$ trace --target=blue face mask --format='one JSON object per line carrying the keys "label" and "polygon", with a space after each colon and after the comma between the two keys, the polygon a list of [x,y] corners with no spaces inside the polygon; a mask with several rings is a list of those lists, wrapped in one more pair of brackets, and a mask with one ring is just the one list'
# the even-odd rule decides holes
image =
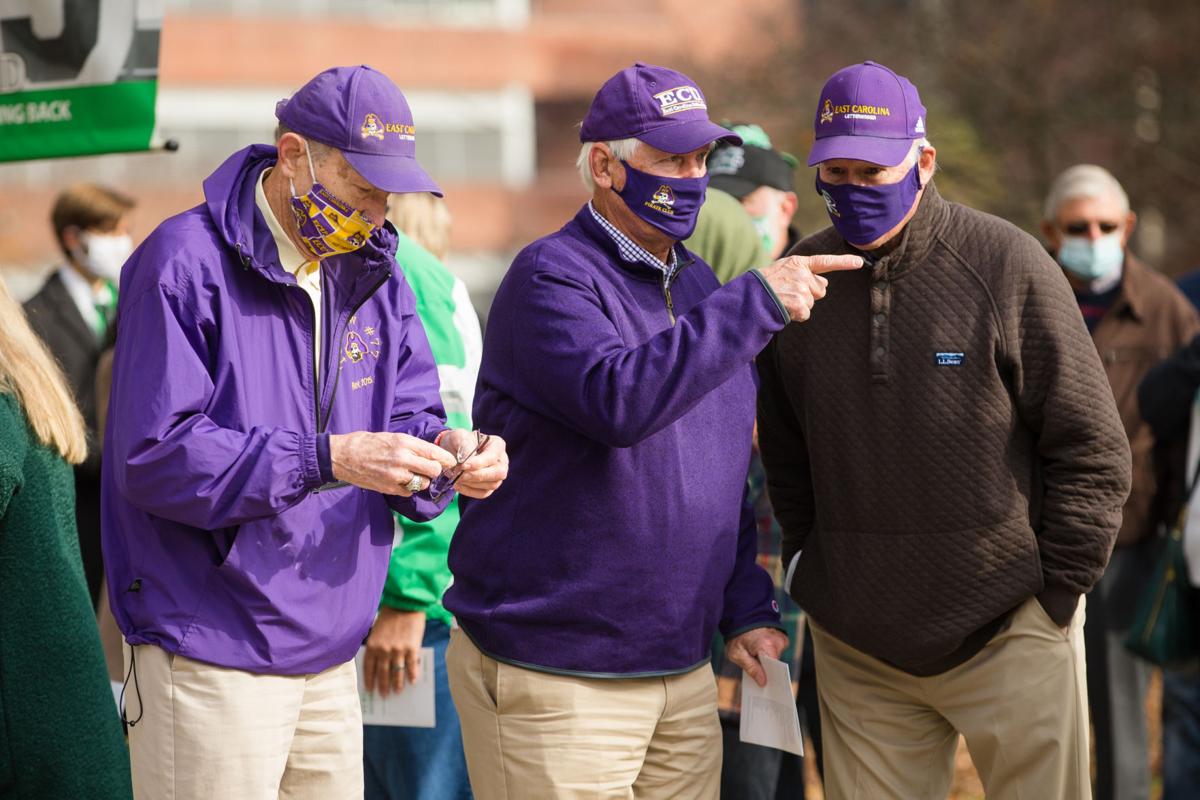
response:
{"label": "blue face mask", "polygon": [[1057,260],[1067,270],[1085,281],[1093,281],[1114,275],[1120,270],[1124,259],[1124,251],[1121,244],[1121,234],[1119,231],[1098,238],[1093,241],[1086,237],[1070,236],[1064,237],[1057,254]]}

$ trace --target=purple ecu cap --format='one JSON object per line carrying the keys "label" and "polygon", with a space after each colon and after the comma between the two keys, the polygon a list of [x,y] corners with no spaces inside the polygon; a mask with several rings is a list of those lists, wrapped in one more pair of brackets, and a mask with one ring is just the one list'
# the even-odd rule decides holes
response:
{"label": "purple ecu cap", "polygon": [[354,169],[375,187],[391,193],[429,192],[440,197],[443,192],[417,162],[415,155],[415,129],[410,108],[399,88],[385,75],[367,66],[329,68],[317,75],[290,97],[276,104],[276,117],[281,123],[296,133],[338,149]]}
{"label": "purple ecu cap", "polygon": [[663,151],[677,154],[690,152],[720,139],[741,145],[741,138],[729,130],[709,121],[705,97],[692,79],[676,71],[639,62],[615,74],[598,91],[581,126],[580,142],[608,141],[635,138]]}
{"label": "purple ecu cap", "polygon": [[866,161],[884,166],[896,166],[907,157],[914,141],[926,136],[926,112],[915,86],[906,78],[875,62],[869,61],[839,70],[826,83],[822,89],[814,122],[815,141],[807,163],[811,167],[825,160],[842,158]]}

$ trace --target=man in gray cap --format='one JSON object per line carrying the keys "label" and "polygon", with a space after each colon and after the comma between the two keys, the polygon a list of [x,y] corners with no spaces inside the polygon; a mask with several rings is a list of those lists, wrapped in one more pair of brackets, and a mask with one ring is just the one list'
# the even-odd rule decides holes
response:
{"label": "man in gray cap", "polygon": [[799,239],[799,232],[791,223],[799,203],[794,188],[794,172],[798,163],[794,155],[774,149],[769,137],[758,124],[732,124],[730,128],[744,140],[741,145],[725,142],[720,143],[708,157],[708,167],[711,186],[737,198],[752,220],[760,236],[764,253],[771,261],[789,251]]}

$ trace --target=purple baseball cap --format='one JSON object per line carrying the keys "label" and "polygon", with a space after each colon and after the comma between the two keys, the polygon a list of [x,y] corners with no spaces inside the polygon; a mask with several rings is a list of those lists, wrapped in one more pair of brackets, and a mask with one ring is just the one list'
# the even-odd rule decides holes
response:
{"label": "purple baseball cap", "polygon": [[622,70],[607,81],[596,94],[580,129],[580,142],[606,141],[635,138],[663,151],[677,154],[690,152],[719,139],[740,145],[742,141],[738,135],[710,121],[704,96],[694,82],[682,73],[662,67],[637,62],[633,66]]}
{"label": "purple baseball cap", "polygon": [[829,79],[822,89],[814,122],[815,140],[807,163],[811,167],[825,160],[842,158],[866,161],[885,166],[894,166],[903,162],[911,150],[912,142],[926,136],[926,112],[915,86],[907,79],[884,66],[871,61],[841,69]]}
{"label": "purple baseball cap", "polygon": [[313,78],[288,99],[279,101],[276,106],[276,118],[294,132],[338,149],[354,169],[375,187],[391,193],[429,192],[441,198],[442,191],[417,162],[415,155],[415,129],[409,105],[398,87],[385,75],[365,65],[329,68]]}

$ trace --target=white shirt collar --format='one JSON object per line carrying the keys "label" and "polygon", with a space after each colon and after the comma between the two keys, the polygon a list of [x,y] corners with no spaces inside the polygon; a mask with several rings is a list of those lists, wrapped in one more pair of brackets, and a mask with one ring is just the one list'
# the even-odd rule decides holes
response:
{"label": "white shirt collar", "polygon": [[288,272],[294,274],[305,264],[313,259],[304,257],[288,237],[267,201],[264,188],[264,181],[269,169],[260,173],[256,188],[256,206],[265,219],[278,251],[281,266]]}
{"label": "white shirt collar", "polygon": [[73,267],[69,264],[65,264],[58,271],[61,281],[78,308],[81,315],[90,328],[95,330],[99,323],[99,316],[95,306],[97,297],[89,280],[83,276]]}

